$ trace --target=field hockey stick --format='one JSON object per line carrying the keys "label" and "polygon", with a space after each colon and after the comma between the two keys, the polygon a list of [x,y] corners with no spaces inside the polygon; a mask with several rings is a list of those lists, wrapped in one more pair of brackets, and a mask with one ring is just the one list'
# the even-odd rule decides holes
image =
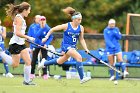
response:
{"label": "field hockey stick", "polygon": [[61,53],[55,52],[49,49],[50,48],[45,48],[42,46],[32,41],[26,39],[26,41],[32,44],[44,49],[54,54],[59,56],[63,56]]}
{"label": "field hockey stick", "polygon": [[[88,56],[89,55],[94,58],[101,63],[102,63],[113,70],[117,72],[122,76],[123,76],[123,73],[119,70],[112,66],[101,60],[92,54],[88,52]],[[87,53],[86,50],[85,52]]]}

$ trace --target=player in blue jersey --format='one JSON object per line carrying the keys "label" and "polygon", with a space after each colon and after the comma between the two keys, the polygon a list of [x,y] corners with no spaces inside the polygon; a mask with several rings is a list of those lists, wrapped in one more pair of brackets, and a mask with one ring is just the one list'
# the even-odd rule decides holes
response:
{"label": "player in blue jersey", "polygon": [[[128,73],[126,70],[126,63],[123,62],[122,53],[121,46],[119,42],[119,39],[120,41],[122,35],[121,34],[119,28],[115,26],[116,23],[114,19],[110,19],[108,23],[108,25],[104,30],[104,36],[106,48],[107,53],[108,57],[108,58],[110,65],[114,66],[115,65],[114,60],[116,59],[114,59],[115,57],[113,56],[116,56],[118,60],[119,64],[120,63],[122,70],[123,74],[124,72],[124,78]],[[110,69],[110,76],[111,74],[110,80],[114,80],[115,78],[114,74],[114,70]],[[118,78],[117,76],[116,79]]]}
{"label": "player in blue jersey", "polygon": [[[5,53],[4,40],[6,37],[6,28],[3,26],[1,26],[1,19],[0,22],[0,51],[1,53],[2,51],[5,55],[10,56]],[[10,78],[15,77],[9,72],[9,68],[8,65],[5,61],[5,58],[2,58],[2,60],[4,64],[5,72],[6,70],[5,76],[8,77],[12,77]],[[1,54],[0,52],[0,57],[1,55]]]}
{"label": "player in blue jersey", "polygon": [[[39,21],[40,23],[40,18],[41,16],[40,15],[36,15],[34,18],[34,23],[30,25],[29,29],[28,30],[28,34],[27,35],[31,37],[35,38],[37,32],[38,32],[40,28]],[[35,78],[35,73],[34,75],[35,71],[35,68],[36,62],[31,62],[31,71],[30,78],[33,79]],[[29,50],[31,54],[31,58],[33,54],[33,52],[35,49],[34,48],[35,46],[34,45],[30,43],[30,47]]]}
{"label": "player in blue jersey", "polygon": [[[42,16],[40,18],[40,27],[39,31],[37,31],[35,36],[36,38],[35,39],[35,43],[45,47],[49,47],[48,46],[51,42],[53,39],[53,35],[50,35],[48,39],[43,43],[42,44],[42,39],[45,37],[48,32],[49,32],[50,28],[46,23],[46,17]],[[35,72],[35,66],[38,56],[39,51],[41,51],[42,57],[43,58],[45,58],[46,60],[47,56],[47,50],[39,47],[38,46],[34,46],[33,54],[32,59],[32,67],[31,74],[34,74]],[[47,72],[47,68],[45,68],[47,67],[43,68],[43,77],[46,81],[48,79]]]}
{"label": "player in blue jersey", "polygon": [[86,45],[84,38],[84,27],[81,25],[80,24],[82,20],[82,16],[80,12],[74,11],[76,10],[70,7],[66,7],[68,8],[63,9],[63,12],[69,14],[71,17],[72,21],[61,25],[57,25],[59,26],[54,27],[50,30],[42,41],[43,42],[44,42],[49,39],[48,38],[52,32],[62,30],[64,31],[63,38],[61,45],[61,48],[64,53],[65,54],[61,57],[48,61],[47,61],[43,59],[42,59],[41,63],[38,67],[38,69],[39,69],[47,65],[56,64],[62,64],[66,61],[67,61],[69,57],[71,57],[75,58],[77,62],[76,63],[76,67],[78,71],[80,78],[80,82],[81,84],[88,81],[89,80],[91,79],[87,77],[84,77],[84,73],[83,68],[82,59],[81,55],[77,52],[76,47],[77,41],[79,40],[85,50],[85,51],[89,52],[89,51]]}

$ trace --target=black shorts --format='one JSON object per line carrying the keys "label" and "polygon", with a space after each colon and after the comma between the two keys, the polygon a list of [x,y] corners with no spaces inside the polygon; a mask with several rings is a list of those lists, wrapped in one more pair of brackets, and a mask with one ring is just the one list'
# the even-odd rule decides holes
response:
{"label": "black shorts", "polygon": [[15,43],[10,45],[9,46],[9,52],[12,54],[20,54],[20,52],[26,48],[26,47],[25,43],[24,45],[19,45]]}

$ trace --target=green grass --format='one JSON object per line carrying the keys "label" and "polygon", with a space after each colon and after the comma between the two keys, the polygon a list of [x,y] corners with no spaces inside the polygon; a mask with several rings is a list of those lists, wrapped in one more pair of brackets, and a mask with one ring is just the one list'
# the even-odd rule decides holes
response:
{"label": "green grass", "polygon": [[[127,80],[129,79],[124,80],[120,80],[118,85],[113,85],[115,84],[107,79],[109,78],[105,79],[93,78],[92,80],[84,84],[80,84],[78,79],[74,79],[68,80],[64,77],[62,79],[58,80],[51,78],[48,80],[44,80],[41,78],[37,78],[33,81],[38,84],[36,85],[38,86],[26,86],[22,85],[23,79],[22,75],[21,75],[23,72],[23,65],[21,64],[18,68],[14,69],[12,69],[9,65],[10,69],[10,73],[11,72],[14,74],[21,74],[19,75],[18,75],[13,78],[6,78],[1,75],[3,74],[0,74],[0,93],[126,93],[139,93],[140,83],[140,81],[138,80]],[[109,77],[108,70],[108,68],[106,67],[99,67],[85,66],[85,71],[89,70],[92,72],[92,76],[95,77]],[[61,67],[55,66],[50,66],[51,74],[64,75],[65,75],[65,71],[63,71]],[[131,77],[135,76],[140,77],[140,72],[139,68],[130,68],[129,71]],[[5,72],[3,66],[3,64],[0,64],[0,73],[4,73]],[[38,74],[38,71],[36,71],[36,74]]]}
{"label": "green grass", "polygon": [[0,93],[139,93],[140,83],[140,81],[136,80],[120,80],[118,85],[114,85],[113,82],[109,81],[107,80],[109,79],[93,79],[88,82],[84,84],[80,84],[78,79],[66,80],[68,79],[63,78],[59,80],[54,80],[56,79],[51,78],[47,80],[43,80],[42,78],[37,78],[33,81],[38,84],[36,85],[38,86],[28,86],[22,85],[23,77],[15,76],[17,77],[11,78],[7,78],[0,76]]}

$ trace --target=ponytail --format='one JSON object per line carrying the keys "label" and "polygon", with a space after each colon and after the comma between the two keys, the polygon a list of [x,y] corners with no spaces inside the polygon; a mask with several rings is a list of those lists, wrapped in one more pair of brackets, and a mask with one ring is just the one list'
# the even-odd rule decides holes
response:
{"label": "ponytail", "polygon": [[72,15],[76,12],[74,8],[70,7],[66,7],[65,9],[62,9],[63,12],[71,16],[74,16]]}
{"label": "ponytail", "polygon": [[70,15],[72,20],[77,18],[81,18],[82,16],[80,12],[76,12],[76,10],[71,7],[67,7],[64,9],[62,9],[63,12],[69,15]]}
{"label": "ponytail", "polygon": [[22,13],[24,9],[27,10],[28,10],[28,9],[30,6],[31,5],[26,2],[22,2],[21,4],[17,5],[10,4],[6,5],[9,7],[7,9],[6,7],[6,12],[7,16],[12,16],[10,17],[14,18],[16,14],[21,13]]}

